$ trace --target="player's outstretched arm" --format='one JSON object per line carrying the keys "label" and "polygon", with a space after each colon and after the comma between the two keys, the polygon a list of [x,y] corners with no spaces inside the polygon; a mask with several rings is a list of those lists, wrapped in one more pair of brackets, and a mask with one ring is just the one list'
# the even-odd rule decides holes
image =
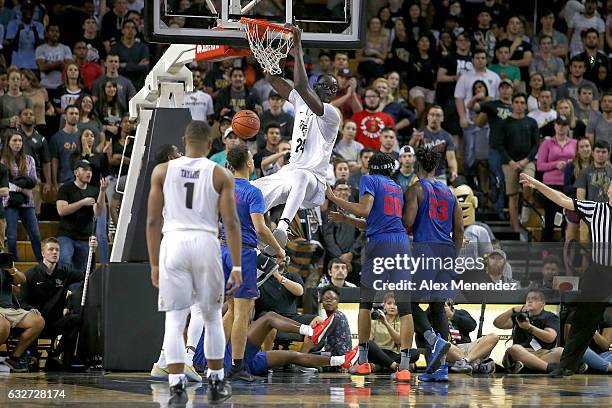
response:
{"label": "player's outstretched arm", "polygon": [[336,196],[333,191],[329,185],[327,185],[326,190],[326,194],[328,199],[332,202],[338,207],[344,209],[349,212],[359,217],[363,217],[364,218],[368,216],[372,208],[374,201],[374,197],[369,194],[365,194],[360,197],[358,203],[349,202]]}
{"label": "player's outstretched arm", "polygon": [[276,255],[275,257],[279,263],[284,262],[286,254],[284,250],[277,241],[268,227],[265,222],[264,215],[259,213],[252,213],[251,218],[252,222],[258,236],[263,242],[271,247]]}
{"label": "player's outstretched arm", "polygon": [[403,224],[409,234],[410,232],[411,234],[418,210],[419,200],[419,196],[422,191],[422,186],[418,183],[411,186],[404,194],[404,205],[402,218]]}
{"label": "player's outstretched arm", "polygon": [[294,39],[293,54],[295,59],[294,74],[294,85],[296,90],[307,105],[317,116],[322,116],[324,112],[324,105],[316,93],[310,87],[307,74],[304,63],[303,56],[303,51],[301,41],[301,30],[295,26],[291,26],[293,33]]}
{"label": "player's outstretched arm", "polygon": [[215,190],[219,192],[219,211],[222,218],[225,229],[226,242],[229,249],[233,267],[228,282],[228,293],[231,293],[240,287],[242,283],[241,258],[241,248],[242,240],[240,226],[240,222],[237,214],[234,197],[234,182],[228,171],[219,166],[215,166],[213,174],[213,181]]}
{"label": "player's outstretched arm", "polygon": [[162,213],[164,204],[163,187],[167,171],[167,163],[163,163],[156,166],[153,171],[151,177],[151,183],[148,201],[147,213],[146,234],[148,254],[151,267],[151,278],[153,286],[158,287],[159,283],[159,257],[160,245],[162,237],[163,217]]}
{"label": "player's outstretched arm", "polygon": [[328,221],[336,223],[345,223],[353,226],[363,231],[367,230],[367,225],[365,219],[361,218],[358,218],[344,214],[340,212],[330,211],[328,215]]}
{"label": "player's outstretched arm", "polygon": [[271,84],[273,88],[283,99],[288,100],[290,94],[293,89],[291,85],[282,77],[279,75],[272,75],[268,73],[265,73],[265,77],[267,81]]}
{"label": "player's outstretched arm", "polygon": [[461,208],[458,201],[455,196],[455,201],[453,215],[453,238],[456,248],[456,252],[458,256],[463,245],[464,233],[464,229],[463,218]]}
{"label": "player's outstretched arm", "polygon": [[574,204],[573,200],[564,194],[547,186],[547,185],[524,173],[520,173],[520,183],[527,187],[535,189],[542,193],[545,197],[552,201],[561,207],[570,210],[575,211]]}

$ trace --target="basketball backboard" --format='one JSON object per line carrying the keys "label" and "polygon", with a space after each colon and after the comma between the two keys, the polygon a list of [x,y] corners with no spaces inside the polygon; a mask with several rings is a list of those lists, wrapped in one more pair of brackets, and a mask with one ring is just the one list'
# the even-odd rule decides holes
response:
{"label": "basketball backboard", "polygon": [[245,37],[245,33],[239,21],[241,17],[264,19],[272,23],[292,23],[303,29],[302,40],[304,47],[311,47],[333,49],[355,49],[360,48],[365,37],[364,6],[361,0],[192,0],[190,7],[186,9],[180,8],[187,3],[179,0],[146,0],[145,5],[145,34],[148,41],[160,43],[185,44],[211,44],[230,45],[236,47],[248,47]]}

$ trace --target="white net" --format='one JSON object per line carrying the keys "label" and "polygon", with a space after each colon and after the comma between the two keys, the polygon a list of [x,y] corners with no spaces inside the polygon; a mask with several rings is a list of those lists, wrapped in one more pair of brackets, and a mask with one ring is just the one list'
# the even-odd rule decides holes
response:
{"label": "white net", "polygon": [[279,65],[280,60],[286,58],[289,51],[293,45],[293,36],[291,32],[283,27],[278,25],[262,23],[261,21],[242,18],[241,19],[251,51],[253,55],[262,67],[263,71],[275,75],[281,74],[282,70]]}

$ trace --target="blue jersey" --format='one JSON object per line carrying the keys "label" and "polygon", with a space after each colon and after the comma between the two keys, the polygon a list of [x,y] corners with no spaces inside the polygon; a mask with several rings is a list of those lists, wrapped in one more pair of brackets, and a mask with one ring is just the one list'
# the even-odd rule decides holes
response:
{"label": "blue jersey", "polygon": [[[235,178],[235,190],[234,195],[238,216],[240,221],[242,237],[242,244],[254,248],[257,246],[257,235],[251,218],[251,214],[263,214],[265,211],[264,199],[261,190],[251,184],[248,180]],[[222,236],[225,241],[225,233],[223,224]]]}
{"label": "blue jersey", "polygon": [[371,210],[366,219],[367,228],[366,235],[369,238],[378,238],[382,235],[393,234],[405,234],[406,232],[402,222],[403,200],[403,196],[402,189],[391,179],[382,175],[377,174],[375,175],[362,175],[360,182],[360,197],[367,193],[374,197],[374,202]]}
{"label": "blue jersey", "polygon": [[432,181],[424,179],[417,181],[421,184],[423,192],[423,199],[419,204],[418,210],[413,227],[413,238],[414,242],[441,242],[454,243],[451,237],[453,221],[455,198],[449,187],[441,181]]}

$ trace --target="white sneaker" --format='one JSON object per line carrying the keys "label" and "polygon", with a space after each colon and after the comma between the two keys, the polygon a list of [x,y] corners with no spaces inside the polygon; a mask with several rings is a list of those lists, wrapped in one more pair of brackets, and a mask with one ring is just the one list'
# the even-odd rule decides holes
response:
{"label": "white sneaker", "polygon": [[[285,248],[287,244],[288,239],[288,235],[286,231],[278,229],[273,230],[273,236],[274,236],[276,240],[282,248]],[[275,251],[273,250],[271,246],[268,245],[261,251],[265,254],[270,256],[274,256],[275,255]]]}
{"label": "white sneaker", "polygon": [[166,368],[163,368],[157,365],[157,363],[154,363],[153,367],[150,373],[151,377],[152,377],[156,379],[167,380],[169,374]]}
{"label": "white sneaker", "polygon": [[529,220],[531,209],[531,208],[527,206],[523,206],[521,210],[520,220],[521,224],[526,224]]}
{"label": "white sneaker", "polygon": [[193,366],[194,365],[189,365],[185,364],[184,367],[184,373],[188,381],[193,382],[202,382],[202,378],[196,371]]}

